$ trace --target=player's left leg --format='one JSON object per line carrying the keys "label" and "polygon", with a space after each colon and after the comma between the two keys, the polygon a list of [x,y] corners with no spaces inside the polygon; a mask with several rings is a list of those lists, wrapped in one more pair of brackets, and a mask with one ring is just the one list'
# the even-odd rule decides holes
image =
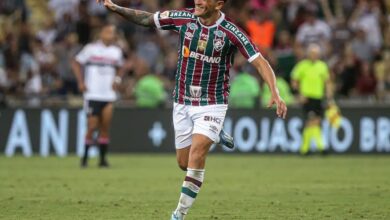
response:
{"label": "player's left leg", "polygon": [[102,110],[101,117],[100,116],[99,136],[98,141],[100,152],[100,159],[99,166],[102,167],[108,167],[109,165],[106,158],[106,154],[108,149],[108,146],[110,141],[110,137],[109,132],[112,119],[113,111],[113,104],[111,103],[107,103]]}
{"label": "player's left leg", "polygon": [[178,205],[176,209],[172,215],[172,219],[183,219],[186,214],[193,204],[204,180],[205,166],[206,157],[212,144],[215,143],[211,139],[204,135],[200,134],[194,134],[191,147],[188,149],[190,150],[189,157],[188,166],[186,176],[183,183],[179,200]]}
{"label": "player's left leg", "polygon": [[193,126],[191,146],[189,149],[189,156],[186,176],[184,180],[178,205],[176,209],[172,215],[172,219],[183,219],[194,202],[202,184],[204,179],[206,157],[212,144],[218,142],[220,132],[221,132],[227,109],[227,105],[209,105],[211,106],[195,107],[189,107],[188,113],[189,117],[193,120],[194,126]]}

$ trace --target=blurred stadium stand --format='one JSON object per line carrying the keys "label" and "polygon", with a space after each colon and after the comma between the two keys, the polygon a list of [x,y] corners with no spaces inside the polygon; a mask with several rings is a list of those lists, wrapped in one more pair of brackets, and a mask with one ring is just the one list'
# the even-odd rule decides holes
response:
{"label": "blurred stadium stand", "polygon": [[[124,83],[120,89],[122,95],[117,105],[135,107],[134,87],[145,74],[154,74],[160,78],[168,94],[172,91],[176,64],[176,50],[177,36],[169,32],[162,32],[135,26],[113,13],[108,13],[102,5],[97,5],[94,0],[1,0],[0,5],[0,106],[81,106],[83,100],[77,90],[77,85],[70,68],[69,60],[84,45],[94,40],[101,25],[107,21],[116,24],[120,32],[118,43],[123,49],[126,55]],[[253,38],[276,71],[278,76],[289,82],[291,70],[295,63],[304,57],[305,46],[313,42],[322,46],[323,58],[331,68],[331,76],[336,88],[336,98],[341,105],[385,105],[390,103],[390,1],[386,0],[303,0],[299,1],[287,0],[242,0],[230,2],[225,9],[226,14],[240,24]],[[167,9],[189,7],[193,4],[192,0],[118,0],[114,2],[123,6],[134,7],[152,12]],[[262,82],[254,70],[241,56],[237,55],[235,64],[231,71],[232,81],[238,73],[246,72],[256,77],[262,87]],[[165,106],[170,106],[171,99],[167,97]]]}

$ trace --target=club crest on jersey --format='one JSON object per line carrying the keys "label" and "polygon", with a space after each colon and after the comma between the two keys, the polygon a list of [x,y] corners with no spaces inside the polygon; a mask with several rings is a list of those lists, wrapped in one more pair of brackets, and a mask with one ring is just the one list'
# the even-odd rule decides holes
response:
{"label": "club crest on jersey", "polygon": [[162,13],[160,13],[160,18],[165,19],[169,17],[170,13],[169,11],[165,11]]}
{"label": "club crest on jersey", "polygon": [[197,30],[198,28],[198,26],[194,23],[188,23],[187,25],[190,30]]}
{"label": "club crest on jersey", "polygon": [[191,97],[196,98],[200,98],[202,94],[202,91],[200,86],[196,86],[190,85],[190,93]]}
{"label": "club crest on jersey", "polygon": [[219,52],[224,46],[225,45],[225,41],[222,39],[214,39],[213,44],[214,42],[214,49]]}
{"label": "club crest on jersey", "polygon": [[205,50],[207,45],[207,41],[203,40],[199,40],[198,43],[198,50],[203,51]]}

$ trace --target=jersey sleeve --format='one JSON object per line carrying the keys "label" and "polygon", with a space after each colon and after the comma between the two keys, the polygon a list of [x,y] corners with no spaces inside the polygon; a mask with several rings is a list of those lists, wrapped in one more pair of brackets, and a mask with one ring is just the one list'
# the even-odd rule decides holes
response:
{"label": "jersey sleeve", "polygon": [[171,11],[157,12],[154,15],[154,20],[155,24],[158,29],[167,30],[179,31],[180,27],[184,24],[188,23],[190,20],[194,18],[194,16],[191,12],[191,10],[169,10]]}
{"label": "jersey sleeve", "polygon": [[255,60],[255,59],[261,55],[258,48],[255,45],[245,32],[241,29],[236,26],[230,26],[229,30],[231,34],[231,40],[234,45],[238,48],[241,53],[250,63]]}
{"label": "jersey sleeve", "polygon": [[83,65],[87,63],[87,62],[91,56],[92,50],[91,52],[91,47],[90,45],[86,45],[75,57],[75,60],[81,64],[83,64]]}

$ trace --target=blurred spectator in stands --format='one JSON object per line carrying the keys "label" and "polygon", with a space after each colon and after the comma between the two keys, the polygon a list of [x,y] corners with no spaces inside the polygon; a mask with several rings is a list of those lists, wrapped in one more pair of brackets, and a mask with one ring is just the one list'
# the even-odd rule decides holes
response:
{"label": "blurred spectator in stands", "polygon": [[357,29],[355,33],[355,37],[353,39],[351,43],[351,45],[353,52],[359,60],[367,62],[369,62],[373,61],[375,53],[375,48],[368,42],[367,37],[368,34],[363,30],[361,29]]}
{"label": "blurred spectator in stands", "polygon": [[136,107],[143,108],[152,108],[163,107],[164,102],[167,97],[162,80],[157,76],[153,74],[150,74],[149,69],[147,64],[144,60],[140,59],[136,66],[134,66],[134,73],[136,81],[134,88],[134,94]]}
{"label": "blurred spectator in stands", "polygon": [[[137,44],[137,49],[136,47],[137,55],[137,56],[146,61],[148,66],[149,66],[154,73],[156,70],[156,64],[158,63],[158,59],[161,53],[160,48],[157,41],[158,39],[158,35],[154,34],[147,34],[143,36],[142,41],[142,43]],[[153,30],[152,30],[150,31],[155,31]]]}
{"label": "blurred spectator in stands", "polygon": [[318,18],[314,11],[311,9],[307,9],[305,13],[305,21],[299,28],[296,36],[297,50],[299,58],[303,58],[306,47],[310,44],[314,43],[320,46],[322,51],[324,51],[325,58],[330,51],[329,43],[331,39],[331,30],[328,24],[322,20]]}
{"label": "blurred spectator in stands", "polygon": [[28,9],[26,5],[25,0],[1,0],[0,3],[0,14],[9,15],[16,15],[16,16],[21,18],[22,22],[25,22],[27,19]]}
{"label": "blurred spectator in stands", "polygon": [[250,74],[246,72],[241,72],[232,80],[231,85],[230,91],[229,106],[233,108],[251,109],[259,107],[260,86],[258,81],[255,77]]}
{"label": "blurred spectator in stands", "polygon": [[369,99],[375,98],[376,92],[376,87],[377,81],[375,77],[374,73],[372,69],[372,65],[368,62],[362,62],[361,69],[357,79],[356,88],[357,95],[364,98],[371,98]]}
{"label": "blurred spectator in stands", "polygon": [[336,81],[336,88],[337,94],[344,98],[349,96],[355,87],[357,78],[359,72],[360,66],[360,61],[356,58],[351,46],[347,45],[344,49],[344,53],[336,63],[333,67],[333,71],[335,75]]}
{"label": "blurred spectator in stands", "polygon": [[56,23],[57,34],[58,32],[56,40],[55,38],[56,41],[61,40],[62,40],[63,37],[69,33],[76,31],[76,24],[72,19],[71,14],[67,13],[64,13],[62,19]]}
{"label": "blurred spectator in stands", "polygon": [[390,101],[390,50],[388,51],[384,51],[382,55],[382,59],[375,63],[375,76],[377,79],[377,85],[378,99],[381,101]]}
{"label": "blurred spectator in stands", "polygon": [[382,34],[380,26],[380,20],[382,15],[381,12],[379,1],[375,0],[358,0],[358,3],[349,21],[352,28],[357,31],[360,30],[364,30],[365,33],[369,33],[367,36],[367,40],[370,45],[376,50],[380,49],[382,45]]}
{"label": "blurred spectator in stands", "polygon": [[63,41],[56,45],[54,49],[54,53],[58,60],[56,64],[56,72],[58,72],[62,82],[62,86],[59,92],[61,96],[62,95],[75,94],[80,94],[78,88],[77,80],[76,79],[71,68],[71,61],[74,56],[81,50],[81,46],[78,42],[77,34],[74,32],[68,34],[64,37]]}
{"label": "blurred spectator in stands", "polygon": [[[81,45],[85,45],[92,40],[91,37],[91,32],[90,17],[88,13],[87,4],[87,2],[85,1],[81,1],[78,8],[79,18],[75,23],[76,31],[78,40]],[[95,4],[93,5],[97,5],[99,4]]]}
{"label": "blurred spectator in stands", "polygon": [[40,96],[42,92],[43,87],[42,86],[42,80],[40,74],[34,73],[31,71],[28,72],[28,77],[24,88],[25,98],[26,96],[29,105],[31,105],[36,106],[41,104],[40,100]]}
{"label": "blurred spectator in stands", "polygon": [[282,77],[289,82],[290,82],[290,78],[291,72],[296,62],[296,57],[294,53],[294,49],[293,40],[290,34],[287,30],[281,30],[278,34],[275,46],[272,54],[273,58],[270,60],[275,60],[275,69],[278,76]]}
{"label": "blurred spectator in stands", "polygon": [[[276,83],[279,90],[279,93],[281,97],[285,102],[287,106],[291,105],[295,103],[295,98],[291,91],[289,83],[282,77],[278,75],[276,75]],[[263,87],[261,91],[261,102],[263,107],[267,107],[272,96],[272,94],[269,88],[266,84],[263,84]]]}
{"label": "blurred spectator in stands", "polygon": [[36,37],[42,42],[45,47],[52,47],[52,46],[58,35],[58,31],[54,22],[49,16],[44,22],[45,22],[43,28],[37,32]]}
{"label": "blurred spectator in stands", "polygon": [[352,36],[352,32],[348,25],[343,11],[343,7],[341,1],[332,1],[334,10],[332,10],[330,4],[329,0],[321,0],[321,7],[326,19],[326,21],[329,25],[331,29],[332,36],[330,42],[332,51],[332,57],[329,58],[337,59],[342,56],[344,52],[344,48]]}
{"label": "blurred spectator in stands", "polygon": [[275,25],[273,21],[271,20],[269,16],[270,16],[269,12],[265,11],[257,10],[252,10],[251,13],[251,18],[246,23],[246,28],[248,32],[249,35],[253,41],[259,48],[262,53],[266,56],[266,55],[270,49],[272,47],[275,33]]}
{"label": "blurred spectator in stands", "polygon": [[54,11],[55,20],[58,22],[59,21],[62,19],[64,14],[68,14],[72,16],[72,19],[77,19],[78,17],[78,11],[77,9],[80,2],[80,0],[49,0],[48,5],[49,8]]}

